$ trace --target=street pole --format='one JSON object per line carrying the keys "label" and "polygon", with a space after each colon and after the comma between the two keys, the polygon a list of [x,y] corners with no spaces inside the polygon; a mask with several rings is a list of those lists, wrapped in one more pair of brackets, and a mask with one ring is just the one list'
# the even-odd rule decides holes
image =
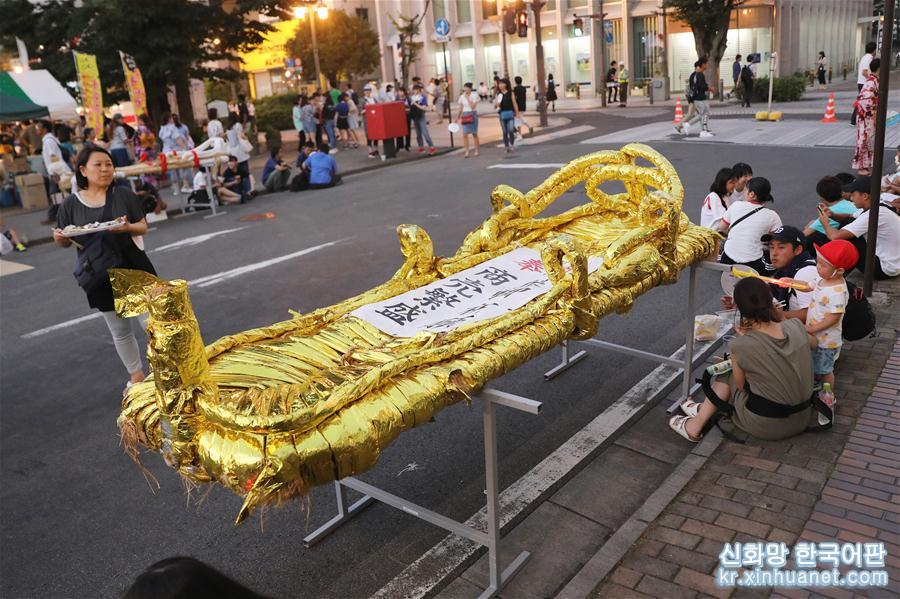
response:
{"label": "street pole", "polygon": [[872,296],[874,273],[874,266],[880,205],[881,183],[886,127],[886,116],[888,100],[893,34],[894,0],[886,0],[883,24],[881,31],[881,65],[879,69],[879,87],[880,95],[876,112],[873,166],[870,173],[871,179],[869,219],[866,237],[866,247],[864,281],[863,291],[866,296]]}
{"label": "street pole", "polygon": [[[600,27],[601,31],[600,56],[600,61],[601,65],[600,72],[603,78],[603,84],[601,88],[601,108],[607,108],[607,85],[606,76],[607,70],[606,45],[606,34],[604,8],[604,0],[599,0]],[[592,27],[597,24],[592,23]]]}
{"label": "street pole", "polygon": [[533,0],[530,4],[534,19],[535,35],[537,70],[537,74],[539,125],[542,127],[548,127],[546,96],[545,69],[541,30],[541,10],[545,4],[545,0]]}
{"label": "street pole", "polygon": [[[448,83],[447,96],[445,99],[444,103],[447,107],[448,119],[452,124],[452,110],[451,106],[452,90],[452,85],[449,73],[447,59],[447,53],[446,42],[442,42],[444,72],[444,76]],[[450,147],[454,149],[454,141],[453,132],[450,130]]]}
{"label": "street pole", "polygon": [[314,11],[310,11],[311,36],[314,62],[317,80],[317,87],[321,89],[323,87],[322,80],[317,43],[316,26],[316,19],[318,18]]}
{"label": "street pole", "polygon": [[773,88],[775,68],[775,62],[777,59],[777,53],[773,52],[770,57],[769,74],[768,106],[767,112],[771,112],[772,104],[773,92]]}
{"label": "street pole", "polygon": [[498,19],[500,34],[501,56],[501,62],[502,78],[509,78],[506,36],[504,17],[506,10],[506,4],[505,0],[497,0],[499,11],[499,21]]}

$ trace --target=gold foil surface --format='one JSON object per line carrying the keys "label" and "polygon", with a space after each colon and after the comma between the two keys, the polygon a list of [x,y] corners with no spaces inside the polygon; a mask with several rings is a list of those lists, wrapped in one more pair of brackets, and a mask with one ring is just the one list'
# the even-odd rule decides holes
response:
{"label": "gold foil surface", "polygon": [[[718,234],[692,224],[682,212],[683,187],[672,165],[661,155],[646,145],[630,144],[617,151],[600,151],[573,160],[526,194],[502,184],[491,193],[491,216],[467,236],[453,257],[436,258],[428,233],[413,224],[397,227],[404,263],[386,283],[342,302],[274,324],[224,337],[205,347],[184,281],[164,281],[140,271],[118,270],[111,275],[118,314],[131,316],[149,311],[148,325],[150,376],[127,393],[118,422],[127,453],[138,461],[140,447],[162,453],[166,462],[192,483],[220,482],[245,499],[236,520],[238,524],[259,506],[303,496],[311,487],[363,472],[377,464],[380,454],[401,432],[432,420],[436,413],[568,338],[591,338],[604,314],[627,312],[636,298],[657,285],[675,282],[681,269],[715,254]],[[551,290],[509,314],[439,334],[421,333],[411,338],[396,338],[349,314],[358,307],[388,299],[476,265],[517,248],[526,246],[539,251],[552,285]],[[583,183],[587,202],[558,215],[539,217],[563,192]],[[608,181],[622,181],[627,193],[609,193],[600,187]],[[603,258],[601,269],[589,274],[587,265],[589,257]]]}

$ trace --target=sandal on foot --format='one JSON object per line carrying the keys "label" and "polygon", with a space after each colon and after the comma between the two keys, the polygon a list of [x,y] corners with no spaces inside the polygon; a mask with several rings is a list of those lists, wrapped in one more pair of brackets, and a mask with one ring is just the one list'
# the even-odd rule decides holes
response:
{"label": "sandal on foot", "polygon": [[698,443],[702,438],[693,438],[686,430],[686,423],[690,418],[686,416],[681,416],[675,415],[669,421],[669,426],[677,433],[692,443]]}
{"label": "sandal on foot", "polygon": [[687,399],[680,404],[680,408],[683,413],[689,417],[692,418],[697,416],[702,402],[697,402],[691,399]]}

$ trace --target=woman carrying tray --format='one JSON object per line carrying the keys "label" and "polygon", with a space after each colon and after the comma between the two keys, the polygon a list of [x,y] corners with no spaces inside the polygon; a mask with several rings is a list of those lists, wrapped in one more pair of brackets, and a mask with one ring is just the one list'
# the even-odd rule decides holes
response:
{"label": "woman carrying tray", "polygon": [[[54,240],[60,248],[75,245],[78,250],[75,272],[76,279],[85,292],[90,306],[100,311],[110,331],[118,354],[131,379],[125,389],[145,378],[140,352],[134,330],[135,318],[121,318],[115,313],[112,290],[107,269],[115,267],[140,270],[155,274],[155,270],[143,249],[143,236],[148,230],[142,202],[130,189],[114,184],[114,167],[112,157],[108,151],[96,146],[87,146],[78,155],[75,166],[78,189],[63,202],[57,216],[57,227],[53,233]],[[89,224],[107,222],[121,217],[125,219],[121,225],[96,232],[68,237],[63,230],[68,226],[82,227]]]}

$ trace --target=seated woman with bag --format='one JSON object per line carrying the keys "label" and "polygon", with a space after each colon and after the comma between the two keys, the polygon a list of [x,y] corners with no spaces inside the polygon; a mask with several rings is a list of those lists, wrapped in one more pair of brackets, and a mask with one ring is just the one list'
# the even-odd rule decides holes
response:
{"label": "seated woman with bag", "polygon": [[720,410],[729,413],[734,425],[754,437],[769,440],[780,440],[803,432],[818,419],[813,403],[813,372],[810,348],[816,346],[816,339],[807,333],[803,321],[793,318],[782,321],[782,314],[775,306],[769,285],[756,277],[739,280],[734,290],[734,300],[741,319],[735,328],[737,335],[729,344],[731,352],[731,374],[711,383],[708,398],[701,403],[687,400],[680,406],[685,416],[675,415],[668,421],[671,428],[691,442],[699,442],[709,422]]}
{"label": "seated woman with bag", "polygon": [[[74,245],[78,249],[74,274],[77,281],[84,291],[90,306],[100,311],[112,335],[115,347],[130,377],[129,386],[144,379],[142,360],[134,331],[136,318],[121,318],[115,313],[112,289],[108,272],[109,268],[123,268],[141,270],[156,275],[155,270],[143,249],[143,236],[147,230],[143,203],[129,188],[115,185],[113,160],[108,150],[96,146],[86,146],[76,158],[76,178],[78,189],[61,204],[57,217],[57,227],[53,234],[55,243],[62,248]],[[98,222],[107,222],[125,216],[125,223],[111,229],[70,237],[63,234],[63,229],[70,225],[79,227]]]}

